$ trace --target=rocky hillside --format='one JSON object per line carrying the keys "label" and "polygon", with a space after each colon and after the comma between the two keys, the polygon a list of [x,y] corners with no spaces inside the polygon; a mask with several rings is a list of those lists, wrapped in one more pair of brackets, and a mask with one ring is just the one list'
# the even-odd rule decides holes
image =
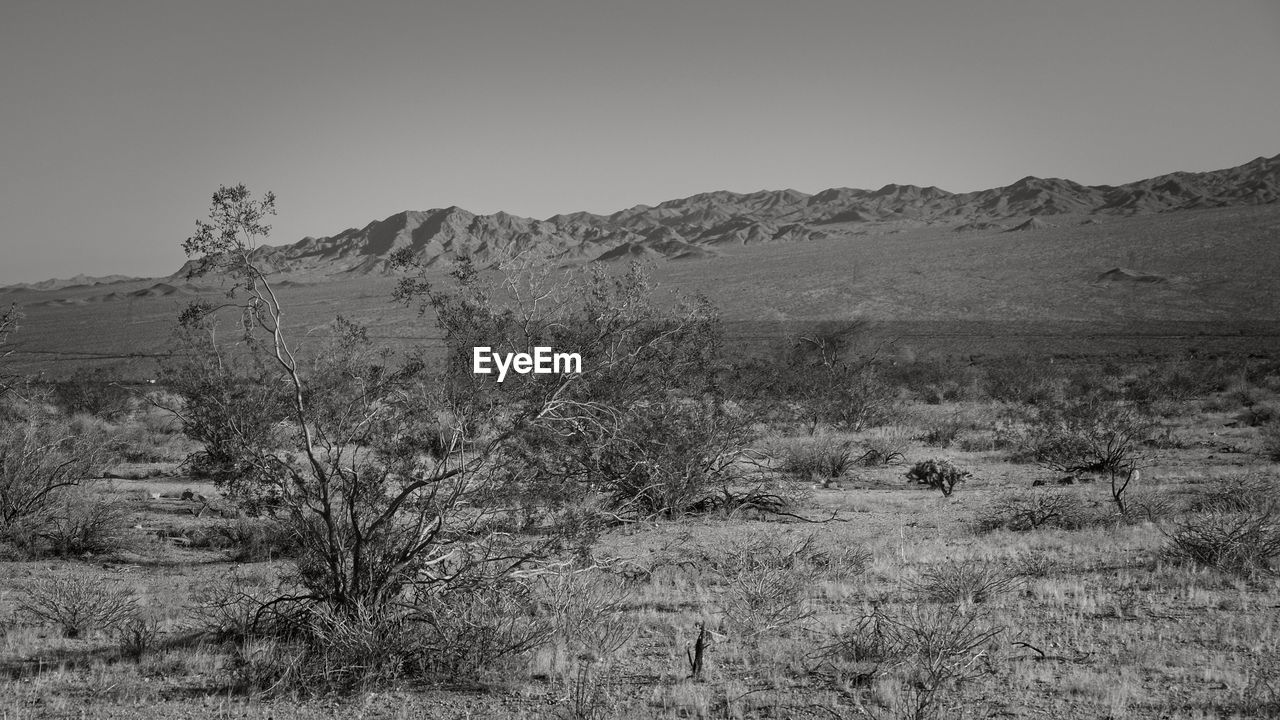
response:
{"label": "rocky hillside", "polygon": [[1053,225],[1052,215],[1130,215],[1215,207],[1272,203],[1280,197],[1280,154],[1223,170],[1200,173],[1179,172],[1117,186],[1086,186],[1064,179],[1027,177],[1004,187],[959,194],[932,187],[890,184],[877,190],[833,188],[810,195],[795,190],[763,191],[745,194],[717,191],[602,215],[580,212],[538,220],[501,213],[479,216],[457,207],[423,211],[409,211],[328,237],[304,239],[291,245],[262,248],[260,256],[280,269],[329,275],[387,272],[392,254],[406,250],[427,267],[465,256],[481,261],[503,254],[536,247],[566,261],[604,261],[628,258],[692,259],[712,256],[725,245],[796,242],[887,227],[946,225],[958,230],[1035,229]]}

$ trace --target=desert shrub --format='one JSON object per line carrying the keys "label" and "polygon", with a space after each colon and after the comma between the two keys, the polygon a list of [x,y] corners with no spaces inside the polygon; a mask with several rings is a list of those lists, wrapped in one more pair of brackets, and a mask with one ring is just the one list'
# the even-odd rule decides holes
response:
{"label": "desert shrub", "polygon": [[927,446],[945,448],[954,443],[967,424],[957,413],[943,418],[938,418],[928,421],[918,439]]}
{"label": "desert shrub", "polygon": [[234,568],[227,577],[194,589],[191,613],[196,627],[220,640],[242,642],[251,637],[266,637],[273,634],[285,634],[288,618],[275,613],[271,602],[280,596],[278,585],[259,573],[247,573]]}
{"label": "desert shrub", "polygon": [[592,569],[570,567],[557,572],[540,577],[537,592],[538,601],[554,622],[554,640],[561,645],[570,657],[596,662],[614,654],[631,640],[637,629],[637,624],[627,613],[627,608],[632,599],[632,592],[621,578]]}
{"label": "desert shrub", "polygon": [[[988,615],[976,609],[962,609],[957,605],[922,605],[893,616],[879,609],[863,617],[835,636],[832,641],[817,652],[831,666],[840,668],[844,677],[860,677],[879,682],[864,683],[862,703],[872,717],[880,715],[873,708],[879,705],[889,711],[892,717],[923,720],[960,714],[959,684],[992,672],[988,659],[990,647],[1002,631]],[[871,688],[878,684],[892,689],[888,697],[875,697]]]}
{"label": "desert shrub", "polygon": [[75,371],[69,378],[51,383],[49,387],[51,399],[68,416],[82,413],[106,420],[114,420],[128,414],[133,404],[132,396],[128,389],[118,382],[119,370],[110,368],[82,368]]}
{"label": "desert shrub", "polygon": [[[239,689],[310,696],[334,693],[346,694],[400,680],[476,677],[549,642],[566,618],[546,612],[535,599],[530,585],[508,580],[418,599],[400,613],[390,614],[359,606],[341,612],[331,606],[295,603],[284,609],[277,608],[279,590],[247,577],[237,590],[203,605],[205,623],[236,647],[229,670],[232,684]],[[596,630],[608,620],[580,614],[578,620]]]}
{"label": "desert shrub", "polygon": [[870,428],[882,427],[900,421],[903,415],[903,405],[897,389],[883,379],[878,370],[868,368],[851,376],[838,388],[835,411],[835,426],[855,432]]}
{"label": "desert shrub", "polygon": [[1160,522],[1176,514],[1179,510],[1178,502],[1173,498],[1160,491],[1148,488],[1138,488],[1127,492],[1123,519],[1130,522]]}
{"label": "desert shrub", "polygon": [[[230,688],[242,693],[270,693],[287,688],[290,680],[298,677],[301,669],[307,660],[304,650],[297,642],[269,637],[255,637],[247,638],[235,645],[224,670]],[[293,686],[305,693],[305,684],[294,681]],[[315,689],[319,692],[326,692],[322,685]]]}
{"label": "desert shrub", "polygon": [[950,562],[926,570],[919,579],[912,583],[912,589],[922,598],[934,602],[968,605],[985,602],[994,597],[1017,589],[1023,581],[1018,572],[1002,564],[989,560],[964,560]]}
{"label": "desert shrub", "polygon": [[289,529],[277,521],[269,518],[261,519],[239,518],[226,522],[219,523],[210,529],[207,544],[213,547],[224,548],[228,551],[232,560],[239,562],[263,562],[289,556],[297,550],[296,540]]}
{"label": "desert shrub", "polygon": [[824,544],[814,535],[807,535],[797,539],[754,535],[734,541],[731,549],[706,550],[695,548],[686,549],[680,559],[672,564],[697,568],[711,573],[723,582],[728,578],[763,568],[773,568],[786,570],[800,576],[815,578],[820,576],[844,580],[864,572],[872,559],[871,553],[861,547],[842,544]]}
{"label": "desert shrub", "polygon": [[423,677],[468,677],[496,667],[503,661],[525,654],[552,639],[556,631],[556,620],[540,610],[537,598],[530,584],[511,580],[503,580],[418,600],[412,617],[422,642],[422,652],[415,660],[415,670]]}
{"label": "desert shrub", "polygon": [[1250,427],[1263,427],[1280,423],[1280,407],[1274,404],[1260,403],[1248,407],[1237,416],[1238,421]]}
{"label": "desert shrub", "polygon": [[[109,522],[111,505],[98,502],[102,497],[81,487],[87,478],[96,476],[104,453],[103,439],[91,432],[77,433],[62,420],[36,418],[21,422],[0,425],[0,539],[30,552],[48,550],[41,544],[48,540],[68,540],[64,547],[76,545],[77,529],[86,527],[91,531],[112,529]],[[91,532],[84,540],[95,541],[103,537],[104,533]]]}
{"label": "desert shrub", "polygon": [[1263,453],[1272,460],[1280,461],[1280,421],[1269,423],[1260,431]]}
{"label": "desert shrub", "polygon": [[127,463],[157,463],[183,460],[187,453],[179,434],[154,430],[143,418],[154,417],[153,415],[142,415],[120,421],[111,429],[112,441],[109,448],[112,455],[120,461]]}
{"label": "desert shrub", "polygon": [[35,619],[59,626],[67,638],[75,638],[96,630],[114,630],[135,616],[137,609],[136,598],[125,590],[113,589],[101,578],[70,575],[59,575],[40,578],[28,584],[18,602],[19,611]]}
{"label": "desert shrub", "polygon": [[1134,471],[1138,466],[1140,448],[1150,439],[1154,426],[1152,420],[1130,404],[1113,402],[1091,397],[1010,411],[1017,418],[1011,426],[1017,445],[1013,459],[1030,458],[1054,470],[1071,474],[1100,473],[1109,476],[1113,500],[1121,513],[1125,512],[1124,498]]}
{"label": "desert shrub", "polygon": [[1124,380],[1125,370],[1115,363],[1106,362],[1099,364],[1075,364],[1065,367],[1061,372],[1061,397],[1084,397],[1093,396],[1113,400],[1124,398]]}
{"label": "desert shrub", "polygon": [[971,474],[958,468],[948,460],[942,459],[931,459],[918,462],[905,474],[908,479],[941,491],[945,497],[951,495],[957,484],[964,482]]}
{"label": "desert shrub", "polygon": [[882,369],[885,381],[895,386],[908,390],[916,400],[933,405],[970,399],[978,399],[981,395],[981,372],[969,364],[947,359],[934,358],[897,363]]}
{"label": "desert shrub", "polygon": [[633,407],[624,416],[616,429],[590,455],[584,464],[587,482],[606,496],[613,512],[640,517],[675,517],[699,511],[709,499],[731,492],[730,488],[745,479],[737,462],[754,438],[754,431],[746,417],[725,412],[707,403],[676,400]]}
{"label": "desert shrub", "polygon": [[310,696],[334,693],[348,694],[406,679],[475,678],[548,642],[554,635],[557,619],[539,612],[527,585],[507,584],[473,588],[471,592],[455,592],[433,598],[420,598],[412,613],[390,615],[360,606],[342,611],[323,605],[312,606],[294,620],[289,633],[253,633],[240,641],[231,668],[233,684],[241,689]]}
{"label": "desert shrub", "polygon": [[1219,510],[1192,514],[1180,521],[1170,534],[1165,553],[1176,559],[1188,561],[1236,574],[1275,573],[1280,567],[1280,505],[1269,502],[1246,510],[1232,511]]}
{"label": "desert shrub", "polygon": [[[461,259],[443,285],[422,266],[398,285],[396,297],[434,319],[447,349],[443,360],[424,348],[404,354],[374,345],[366,329],[338,316],[325,343],[298,354],[267,267],[257,265],[275,197],[256,200],[240,185],[216,192],[209,218],[184,245],[195,273],[222,272],[234,286],[223,306],[195,303],[181,317],[186,344],[168,372],[167,383],[180,394],[184,431],[205,448],[195,468],[210,473],[236,504],[279,520],[298,541],[291,574],[266,602],[233,595],[217,611],[250,611],[251,638],[276,640],[272,654],[297,649],[301,667],[285,664],[278,683],[347,689],[399,675],[429,678],[464,677],[495,668],[548,640],[556,629],[530,588],[529,573],[570,541],[569,531],[541,521],[522,534],[508,531],[524,505],[548,513],[602,499],[613,521],[703,511],[755,482],[737,462],[753,432],[752,422],[718,394],[714,380],[721,337],[713,308],[703,301],[660,297],[638,264],[624,271],[598,264],[570,271],[526,254],[489,272]],[[581,352],[581,372],[498,377],[474,373],[472,348],[487,346],[504,355],[548,347]],[[226,306],[237,309],[236,345],[214,342]],[[413,266],[414,256],[401,252],[396,262]]]}
{"label": "desert shrub", "polygon": [[984,366],[986,394],[991,398],[998,401],[1023,405],[1039,405],[1055,401],[1060,393],[1061,380],[1049,365],[1018,357],[1008,357],[989,361]]}
{"label": "desert shrub", "polygon": [[154,619],[136,613],[115,626],[114,632],[121,655],[136,662],[140,661],[155,645],[159,636],[159,623]]}
{"label": "desert shrub", "polygon": [[789,442],[781,446],[779,453],[778,470],[798,480],[821,479],[825,480],[839,478],[845,475],[854,465],[855,453],[851,442],[828,436],[819,436],[805,440]]}
{"label": "desert shrub", "polygon": [[180,419],[183,434],[199,447],[185,459],[190,477],[211,482],[246,511],[256,514],[269,511],[281,501],[252,448],[278,448],[288,441],[279,424],[287,417],[286,390],[262,359],[243,348],[226,348],[215,345],[210,322],[182,328],[177,335],[171,356],[162,366],[162,379],[178,396],[157,399],[168,404],[171,413]]}
{"label": "desert shrub", "polygon": [[1125,387],[1125,395],[1127,399],[1142,407],[1154,408],[1164,404],[1177,405],[1212,391],[1212,383],[1210,378],[1187,363],[1170,363],[1149,366],[1130,380]]}
{"label": "desert shrub", "polygon": [[905,428],[895,426],[874,430],[863,443],[866,450],[857,460],[863,464],[869,466],[887,465],[905,460],[905,454],[910,445],[910,434]]}
{"label": "desert shrub", "polygon": [[1011,492],[998,496],[978,512],[976,522],[979,530],[984,531],[1003,529],[1014,531],[1029,531],[1045,528],[1075,530],[1094,524],[1099,518],[1098,514],[1090,511],[1077,493],[1069,491],[1035,489],[1037,490]]}
{"label": "desert shrub", "polygon": [[877,348],[866,347],[868,324],[862,321],[818,321],[773,348],[769,356],[735,364],[729,380],[734,393],[761,414],[804,426],[811,435],[824,426],[857,432],[867,428],[882,426],[900,420],[902,413],[902,401],[898,387],[885,375],[888,369]]}
{"label": "desert shrub", "polygon": [[1195,496],[1188,502],[1186,510],[1190,513],[1217,512],[1245,512],[1261,506],[1280,504],[1280,489],[1273,478],[1264,475],[1250,474],[1222,478]]}
{"label": "desert shrub", "polygon": [[312,694],[323,694],[329,692],[350,693],[381,685],[404,677],[418,650],[414,631],[402,622],[360,606],[342,613],[324,606],[313,608],[308,619],[302,654],[303,661],[289,668],[280,681],[291,690]]}
{"label": "desert shrub", "polygon": [[707,570],[723,589],[720,608],[728,627],[738,638],[755,638],[799,623],[815,614],[809,599],[818,578],[846,579],[865,571],[871,555],[858,547],[832,547],[822,545],[814,534],[802,538],[752,537],[731,550],[695,555],[693,565]]}
{"label": "desert shrub", "polygon": [[111,488],[101,487],[97,482],[83,482],[58,494],[58,500],[50,509],[37,533],[46,544],[47,551],[60,556],[76,556],[88,553],[97,554],[117,549],[121,543],[121,536],[132,515],[127,503],[112,496]]}
{"label": "desert shrub", "polygon": [[752,637],[768,633],[797,623],[813,615],[813,609],[807,604],[807,595],[813,578],[797,572],[793,569],[769,565],[762,565],[751,569],[745,569],[729,578],[727,589],[722,597],[721,608],[730,626],[739,637]]}

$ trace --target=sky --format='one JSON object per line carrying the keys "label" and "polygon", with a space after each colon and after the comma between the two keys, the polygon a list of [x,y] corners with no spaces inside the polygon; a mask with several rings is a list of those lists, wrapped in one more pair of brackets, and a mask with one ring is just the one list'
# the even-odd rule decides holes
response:
{"label": "sky", "polygon": [[337,233],[405,210],[447,207],[539,217],[580,210],[607,212],[713,190],[876,188],[892,182],[933,185],[956,192],[1006,185],[1026,175],[1068,178],[1088,184],[1117,184],[1178,170],[1213,170],[1280,153],[1280,1],[1264,0],[559,0],[364,1],[0,0],[0,285],[82,274],[168,275],[185,260],[180,247],[219,186],[240,183],[278,196],[272,244]]}

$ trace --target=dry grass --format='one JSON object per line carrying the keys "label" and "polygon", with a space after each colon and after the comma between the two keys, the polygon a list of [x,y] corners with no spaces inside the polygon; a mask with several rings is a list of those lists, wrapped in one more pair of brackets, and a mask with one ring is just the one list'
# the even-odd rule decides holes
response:
{"label": "dry grass", "polygon": [[[998,452],[949,450],[952,461],[975,472],[962,493],[949,498],[915,489],[897,465],[846,469],[847,490],[817,489],[800,515],[843,520],[824,524],[717,518],[635,524],[604,534],[585,567],[539,581],[538,601],[555,610],[545,643],[461,684],[395,683],[340,697],[273,697],[240,692],[273,671],[300,672],[290,646],[245,640],[246,613],[288,572],[287,560],[233,565],[231,548],[195,547],[182,541],[236,522],[194,513],[180,497],[187,481],[168,475],[116,481],[115,495],[130,504],[140,527],[129,529],[125,549],[104,559],[0,562],[0,718],[33,716],[321,718],[358,716],[367,718],[944,717],[959,711],[969,717],[1264,718],[1279,707],[1273,649],[1280,644],[1280,583],[1266,572],[1235,572],[1172,558],[1164,551],[1186,519],[1238,515],[1280,485],[1280,472],[1262,453],[1205,453],[1206,443],[1223,443],[1218,415],[1177,418],[1181,446],[1155,449],[1143,488],[1192,515],[1089,521],[1089,512],[1110,512],[1108,491],[1100,485],[1032,488],[1031,481],[1050,477],[1035,466],[1007,464]],[[27,586],[51,575],[97,579],[133,601],[138,621],[74,638],[19,611]],[[321,679],[340,681],[338,664],[382,652],[374,636],[346,622],[335,636],[348,638]],[[703,678],[690,679],[689,654],[701,628],[707,628]],[[907,464],[937,451],[903,442]],[[969,418],[995,412],[966,405]],[[920,429],[904,427],[892,432],[907,439]],[[875,431],[848,438],[856,448]]]}

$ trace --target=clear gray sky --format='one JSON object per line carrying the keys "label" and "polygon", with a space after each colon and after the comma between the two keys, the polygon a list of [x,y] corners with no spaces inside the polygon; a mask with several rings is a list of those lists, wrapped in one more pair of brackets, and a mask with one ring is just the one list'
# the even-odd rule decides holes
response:
{"label": "clear gray sky", "polygon": [[713,190],[875,188],[890,182],[934,184],[956,192],[1003,185],[1029,174],[1113,184],[1176,170],[1212,170],[1280,152],[1280,1],[1264,0],[462,0],[455,2],[361,2],[202,0],[0,0],[0,284],[77,274],[167,275],[184,261],[179,247],[219,184],[244,183],[280,196],[273,243],[332,233],[404,210],[458,205],[479,213],[500,210],[537,217],[578,210],[602,212]]}

